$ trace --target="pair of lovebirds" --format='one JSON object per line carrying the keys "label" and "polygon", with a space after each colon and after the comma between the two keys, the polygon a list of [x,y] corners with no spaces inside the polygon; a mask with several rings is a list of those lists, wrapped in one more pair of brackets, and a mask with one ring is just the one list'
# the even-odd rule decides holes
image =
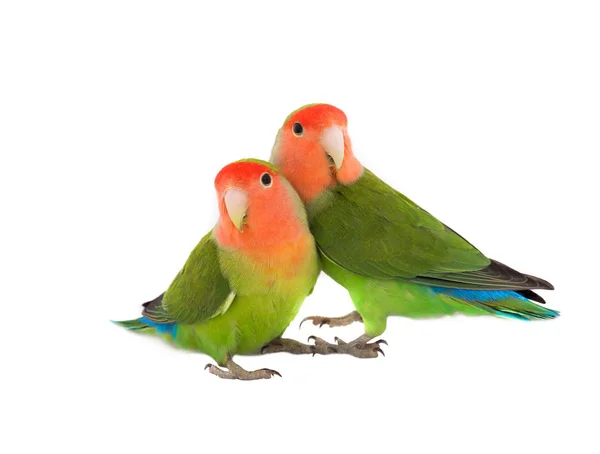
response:
{"label": "pair of lovebirds", "polygon": [[[377,357],[385,340],[371,341],[385,331],[387,316],[428,317],[460,313],[470,315],[494,315],[526,320],[555,318],[559,312],[539,306],[545,302],[534,290],[554,288],[549,282],[517,271],[488,258],[458,234],[364,168],[354,155],[347,129],[347,118],[339,108],[325,104],[313,104],[301,108],[290,114],[277,134],[270,163],[253,159],[246,159],[229,164],[218,173],[215,180],[220,217],[214,229],[201,240],[167,290],[154,300],[144,304],[142,318],[116,323],[132,330],[150,331],[170,339],[177,345],[207,353],[218,363],[205,366],[211,373],[222,378],[249,380],[269,378],[278,373],[270,369],[246,371],[232,360],[235,354],[286,352],[297,354],[348,354],[361,358]],[[364,322],[365,334],[348,343],[336,338],[334,345],[313,336],[314,344],[304,344],[281,336],[313,289],[321,269],[349,292],[356,311],[340,318],[308,317],[315,325],[343,326],[355,322]]]}

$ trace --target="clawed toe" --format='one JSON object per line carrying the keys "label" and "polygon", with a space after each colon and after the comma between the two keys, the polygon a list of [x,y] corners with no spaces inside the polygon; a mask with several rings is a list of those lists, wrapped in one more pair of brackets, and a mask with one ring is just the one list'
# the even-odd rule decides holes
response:
{"label": "clawed toe", "polygon": [[310,317],[305,317],[300,323],[299,328],[301,328],[304,322],[308,321],[312,321],[313,325],[321,327],[325,325],[329,325],[331,321],[329,318],[325,317],[313,316],[308,316]]}
{"label": "clawed toe", "polygon": [[260,352],[261,354],[270,353],[274,353],[282,351],[284,351],[285,346],[283,344],[280,339],[276,339],[260,348]]}
{"label": "clawed toe", "polygon": [[339,345],[347,345],[347,343],[338,337],[336,337],[338,336],[334,337],[334,341]]}
{"label": "clawed toe", "polygon": [[210,373],[224,379],[249,380],[269,379],[276,375],[282,377],[280,373],[274,370],[265,368],[254,371],[247,371],[229,359],[226,364],[227,370],[222,369],[210,363],[206,365],[204,369],[208,369],[209,373]]}
{"label": "clawed toe", "polygon": [[[386,341],[382,339],[369,343],[370,337],[363,336],[348,343],[336,336],[335,343],[330,343],[321,338],[314,335],[308,336],[307,345],[292,339],[280,338],[274,340],[269,344],[261,348],[261,353],[265,353],[286,352],[294,354],[310,354],[314,356],[317,354],[323,355],[336,354],[347,354],[359,358],[375,358],[380,355],[385,356],[384,352],[381,348],[382,345],[388,345]],[[216,370],[211,369],[211,373],[221,376],[228,373],[215,367]],[[207,364],[207,369],[211,366]],[[262,378],[271,378],[270,377],[260,377]]]}
{"label": "clawed toe", "polygon": [[[269,375],[265,377],[265,378],[269,379],[274,376],[276,375],[280,377],[282,377],[282,375],[278,372],[274,370],[263,368],[265,369],[260,369],[260,372],[262,372],[266,375]],[[257,372],[259,372],[258,370]]]}
{"label": "clawed toe", "polygon": [[349,325],[355,322],[363,322],[362,318],[358,312],[354,311],[342,317],[331,317],[313,316],[305,317],[300,323],[300,328],[305,321],[312,321],[313,325],[321,327],[325,325],[332,327],[340,327]]}
{"label": "clawed toe", "polygon": [[386,341],[382,339],[370,343],[362,344],[359,348],[367,349],[370,350],[375,353],[375,356],[377,356],[377,353],[381,353],[381,355],[385,357],[385,353],[384,352],[380,347],[380,345],[388,345],[387,341]]}
{"label": "clawed toe", "polygon": [[237,378],[228,370],[224,370],[214,365],[209,363],[204,368],[204,370],[208,370],[210,374],[216,375],[217,377],[225,379],[232,379]]}
{"label": "clawed toe", "polygon": [[308,342],[313,341],[314,341],[314,344],[311,345],[316,346],[332,346],[328,342],[321,338],[313,335],[310,335],[307,340]]}
{"label": "clawed toe", "polygon": [[327,344],[327,342],[316,336],[312,335],[308,337],[307,341],[309,342],[314,341],[314,344]]}
{"label": "clawed toe", "polygon": [[385,354],[380,345],[387,345],[386,340],[380,340],[369,343],[361,339],[356,340],[348,343],[336,336],[334,340],[337,344],[331,344],[316,336],[312,335],[308,337],[308,342],[312,341],[314,342],[313,347],[314,347],[313,356],[317,353],[322,354],[330,354],[334,353],[339,354],[346,354],[360,358],[376,358],[380,354],[385,357]]}

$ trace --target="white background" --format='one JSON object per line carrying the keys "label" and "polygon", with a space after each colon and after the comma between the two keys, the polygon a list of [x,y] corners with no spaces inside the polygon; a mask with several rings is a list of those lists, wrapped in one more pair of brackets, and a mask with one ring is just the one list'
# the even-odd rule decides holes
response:
{"label": "white background", "polygon": [[[598,277],[598,153],[600,149],[600,18],[597,2],[547,1],[366,3],[284,2],[277,3],[108,1],[98,2],[2,2],[0,9],[0,149],[2,340],[0,449],[3,453],[319,452],[599,453],[598,416],[600,378],[598,360],[600,311],[595,287]],[[211,358],[174,349],[159,340],[124,331],[107,320],[138,317],[141,304],[163,291],[196,243],[217,220],[213,178],[223,165],[243,157],[268,158],[275,133],[289,112],[309,102],[332,102],[347,112],[356,155],[369,168],[478,246],[483,252],[518,269],[550,280],[558,290],[542,294],[563,315],[556,321],[528,323],[501,319],[456,317],[425,321],[394,318],[388,322],[386,358],[363,360],[345,357],[237,357],[244,368],[273,367],[284,377],[253,383],[222,381],[202,369]],[[348,340],[361,333],[361,325],[336,330],[297,326],[299,318],[310,314],[342,315],[353,309],[347,293],[324,276],[286,334],[301,340],[316,332],[330,341],[336,333]]]}

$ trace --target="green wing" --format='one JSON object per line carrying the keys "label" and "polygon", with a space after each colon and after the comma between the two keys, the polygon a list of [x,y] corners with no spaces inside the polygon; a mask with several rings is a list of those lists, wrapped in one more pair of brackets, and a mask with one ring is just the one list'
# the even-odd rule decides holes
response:
{"label": "green wing", "polygon": [[356,274],[381,279],[402,279],[422,284],[446,287],[495,290],[506,289],[521,290],[542,288],[551,289],[552,285],[542,279],[521,273],[485,256],[462,237],[366,169],[363,176],[350,186],[339,185],[308,207],[312,232],[323,255],[339,266]]}
{"label": "green wing", "polygon": [[230,287],[228,281],[222,274],[219,261],[217,246],[209,232],[193,250],[183,268],[175,278],[165,293],[154,300],[144,304],[143,316],[158,323],[179,323],[190,324],[202,322],[225,312],[235,296]]}
{"label": "green wing", "polygon": [[356,182],[348,186],[340,185],[324,196],[330,201],[316,201],[317,211],[311,218],[311,228],[322,253],[336,264],[357,274],[382,279],[404,278],[409,279],[422,276],[478,270],[487,267],[491,261],[464,239],[414,203],[365,169],[363,176]]}

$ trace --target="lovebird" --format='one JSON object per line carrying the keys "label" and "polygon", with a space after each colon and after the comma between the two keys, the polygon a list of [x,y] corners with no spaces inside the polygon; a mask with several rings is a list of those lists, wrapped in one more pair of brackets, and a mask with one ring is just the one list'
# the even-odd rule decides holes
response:
{"label": "lovebird", "polygon": [[[416,318],[448,315],[456,313],[471,315],[493,315],[525,320],[549,319],[559,316],[558,312],[536,304],[546,302],[533,290],[554,289],[550,282],[517,271],[484,255],[464,238],[362,166],[354,154],[347,128],[347,118],[342,110],[328,104],[313,104],[301,108],[289,115],[278,133],[272,150],[271,161],[291,183],[306,205],[310,227],[316,241],[324,272],[348,290],[356,310],[343,317],[307,317],[316,325],[343,326],[357,321],[364,322],[364,335],[348,343],[336,338],[337,346],[311,336],[318,348],[312,353],[345,353],[360,357],[377,357],[384,341],[368,342],[385,332],[387,316],[394,315]],[[294,344],[281,343],[278,339],[267,351],[288,351],[292,353],[305,353]]]}
{"label": "lovebird", "polygon": [[164,293],[143,305],[142,317],[134,320],[114,322],[128,329],[155,333],[182,347],[199,351],[211,356],[218,365],[206,364],[209,372],[221,378],[246,380],[267,379],[280,373],[270,369],[247,371],[233,361],[233,355],[259,352],[261,347],[280,336],[297,314],[304,299],[312,292],[320,270],[319,261],[314,239],[309,230],[304,205],[290,184],[273,165],[263,161],[247,159],[226,165],[215,178],[219,215],[218,223],[195,247],[181,270]]}

